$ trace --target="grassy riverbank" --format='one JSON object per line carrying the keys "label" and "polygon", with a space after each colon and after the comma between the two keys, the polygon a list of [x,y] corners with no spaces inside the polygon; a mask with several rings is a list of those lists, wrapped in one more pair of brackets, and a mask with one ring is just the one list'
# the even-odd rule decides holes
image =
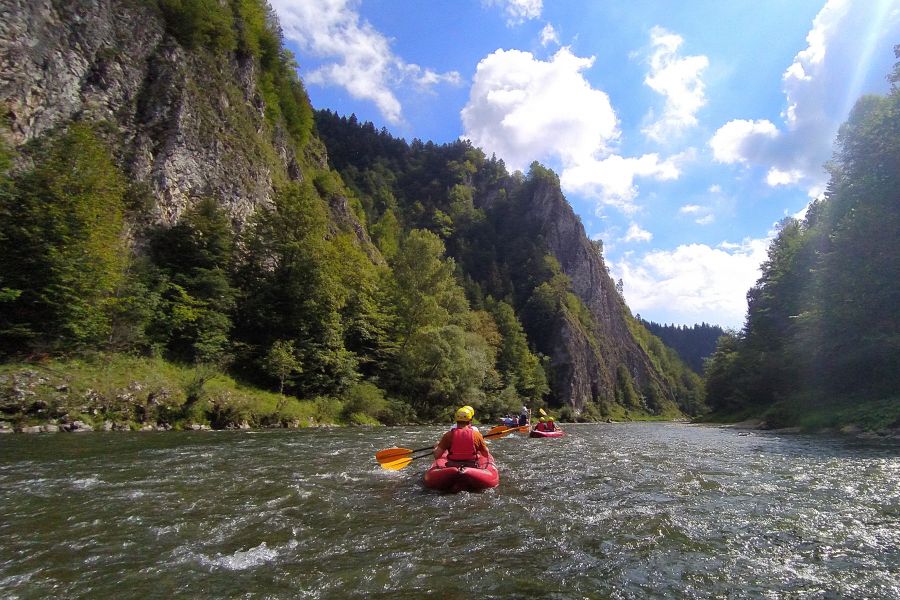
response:
{"label": "grassy riverbank", "polygon": [[[181,365],[158,358],[144,358],[120,354],[104,353],[86,357],[0,364],[0,430],[69,429],[97,429],[162,430],[288,427],[397,424],[416,422],[415,416],[402,403],[386,398],[382,390],[369,383],[356,383],[338,397],[320,397],[302,400],[245,385],[210,367]],[[577,416],[568,408],[552,411],[560,422],[675,420],[685,417],[679,413],[657,415],[612,404],[604,414],[592,406]]]}
{"label": "grassy riverbank", "polygon": [[305,401],[241,385],[233,379],[210,368],[181,366],[159,359],[104,354],[87,359],[51,360],[39,363],[14,363],[0,365],[0,418],[10,429],[50,423],[64,425],[80,421],[94,428],[137,429],[235,428],[240,427],[300,427],[335,424],[345,420],[344,403],[337,399],[321,398]]}
{"label": "grassy riverbank", "polygon": [[766,408],[748,408],[734,412],[714,412],[703,417],[698,421],[709,423],[746,423],[760,429],[794,429],[805,432],[817,432],[870,433],[884,435],[900,435],[900,396],[873,400],[863,400],[850,404],[846,402],[778,402]]}

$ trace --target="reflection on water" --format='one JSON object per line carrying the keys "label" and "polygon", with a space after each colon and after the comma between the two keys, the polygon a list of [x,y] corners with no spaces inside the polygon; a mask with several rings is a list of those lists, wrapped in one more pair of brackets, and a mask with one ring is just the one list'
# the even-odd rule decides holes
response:
{"label": "reflection on water", "polygon": [[377,450],[395,445],[417,448],[437,441],[441,428],[402,428],[237,432],[8,435],[0,438],[0,598],[182,597],[263,598],[522,598],[900,598],[900,450],[896,447],[832,439],[670,424],[567,425],[568,436],[557,440],[509,436],[491,443],[501,474],[500,487],[477,494],[442,495],[423,489],[420,479],[428,460],[414,461],[405,471],[382,471],[372,457]]}

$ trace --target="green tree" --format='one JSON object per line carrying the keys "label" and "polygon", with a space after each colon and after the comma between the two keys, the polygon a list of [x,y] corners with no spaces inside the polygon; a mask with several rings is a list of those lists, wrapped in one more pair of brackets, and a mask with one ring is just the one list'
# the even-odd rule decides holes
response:
{"label": "green tree", "polygon": [[204,47],[215,49],[233,50],[236,42],[233,26],[233,15],[230,3],[217,0],[158,0],[169,32],[183,45],[189,48]]}
{"label": "green tree", "polygon": [[341,285],[339,264],[342,259],[328,239],[327,214],[324,204],[310,183],[290,183],[275,196],[273,208],[260,208],[246,236],[243,255],[237,277],[242,291],[236,335],[246,349],[245,364],[255,364],[277,339],[293,341],[299,359],[304,367],[304,376],[296,382],[296,392],[309,396],[339,393],[357,377],[354,355],[345,348],[341,311],[348,300],[349,291]]}
{"label": "green tree", "polygon": [[442,326],[453,322],[460,323],[468,311],[468,305],[461,287],[454,278],[454,260],[443,258],[445,248],[443,242],[432,232],[425,230],[412,230],[404,241],[393,263],[394,284],[392,298],[397,311],[398,339],[402,347],[418,329],[428,326]]}
{"label": "green tree", "polygon": [[161,299],[156,318],[150,327],[152,339],[166,349],[171,358],[197,363],[201,362],[221,365],[227,362],[236,292],[231,282],[234,242],[234,234],[227,216],[214,200],[207,198],[185,212],[179,223],[169,228],[160,228],[151,235],[150,254],[157,269],[154,287]]}
{"label": "green tree", "polygon": [[0,333],[9,349],[21,344],[34,349],[65,350],[73,348],[94,347],[107,341],[110,331],[110,311],[113,295],[123,279],[127,256],[123,233],[124,181],[107,148],[90,125],[74,124],[64,133],[48,140],[34,155],[35,168],[18,176],[0,197],[0,289],[6,289],[3,315],[0,319]]}
{"label": "green tree", "polygon": [[268,373],[279,381],[279,394],[284,395],[284,383],[295,375],[302,373],[302,366],[296,355],[293,341],[280,340],[276,340],[272,345],[265,357],[263,361],[263,366],[267,373]]}
{"label": "green tree", "polygon": [[497,366],[507,384],[513,383],[519,394],[533,402],[541,401],[549,391],[546,375],[538,357],[530,351],[524,329],[515,314],[513,307],[506,302],[489,299],[488,306],[502,338]]}

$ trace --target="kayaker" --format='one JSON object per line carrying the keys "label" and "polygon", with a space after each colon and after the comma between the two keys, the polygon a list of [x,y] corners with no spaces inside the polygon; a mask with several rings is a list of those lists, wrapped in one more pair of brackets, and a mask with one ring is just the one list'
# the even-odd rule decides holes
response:
{"label": "kayaker", "polygon": [[546,424],[545,422],[546,431],[555,431],[556,427],[554,417],[551,416],[546,418]]}
{"label": "kayaker", "polygon": [[527,425],[530,424],[530,412],[527,406],[523,406],[519,416],[519,426]]}
{"label": "kayaker", "polygon": [[444,434],[433,451],[435,458],[441,458],[445,451],[447,452],[447,466],[477,466],[478,457],[487,458],[489,462],[494,462],[481,433],[476,429],[472,427],[471,422],[474,416],[474,409],[469,406],[463,406],[455,412],[456,425]]}
{"label": "kayaker", "polygon": [[539,422],[534,429],[537,431],[548,431],[547,417],[541,416]]}

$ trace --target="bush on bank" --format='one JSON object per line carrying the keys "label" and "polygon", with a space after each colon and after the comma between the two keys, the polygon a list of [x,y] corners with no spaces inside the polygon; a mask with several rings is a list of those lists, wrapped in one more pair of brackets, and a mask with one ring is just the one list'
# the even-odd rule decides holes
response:
{"label": "bush on bank", "polygon": [[[104,354],[89,358],[50,360],[39,363],[10,363],[0,365],[0,420],[15,428],[41,424],[64,424],[81,421],[97,429],[109,422],[118,429],[139,429],[148,425],[164,429],[184,429],[199,425],[216,429],[250,427],[304,427],[346,423],[343,400],[332,398],[302,400],[245,386],[208,366],[182,366],[159,359]],[[363,415],[369,408],[363,403],[354,408]]]}

